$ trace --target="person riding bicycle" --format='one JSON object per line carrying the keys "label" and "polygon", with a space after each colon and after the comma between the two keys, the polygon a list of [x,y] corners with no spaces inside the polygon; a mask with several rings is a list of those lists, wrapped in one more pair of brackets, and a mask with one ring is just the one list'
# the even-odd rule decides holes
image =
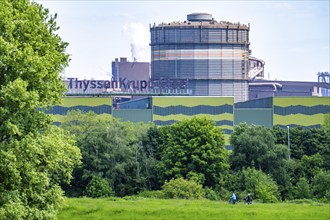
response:
{"label": "person riding bicycle", "polygon": [[233,194],[230,199],[231,199],[231,202],[232,204],[236,204],[237,200],[237,198],[234,192]]}
{"label": "person riding bicycle", "polygon": [[246,204],[252,204],[252,198],[249,192],[247,196],[245,199]]}

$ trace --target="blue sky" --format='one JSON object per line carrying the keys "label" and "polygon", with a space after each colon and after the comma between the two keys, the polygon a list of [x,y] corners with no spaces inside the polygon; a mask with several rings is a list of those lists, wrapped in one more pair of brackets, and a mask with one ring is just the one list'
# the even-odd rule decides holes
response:
{"label": "blue sky", "polygon": [[81,79],[107,79],[111,73],[111,63],[115,58],[126,57],[132,61],[131,44],[135,45],[135,55],[139,61],[150,61],[150,39],[149,24],[176,21],[183,21],[187,19],[187,14],[198,12],[212,13],[214,20],[237,22],[244,24],[250,23],[250,47],[253,56],[263,59],[266,63],[265,74],[266,78],[282,80],[317,81],[317,72],[330,72],[329,39],[330,26],[329,21],[329,1],[184,1],[112,1],[108,0],[94,1],[34,0],[50,10],[51,14],[58,13],[57,23],[60,28],[58,33],[69,45],[67,52],[71,55],[70,66],[65,69],[65,77],[77,77]]}

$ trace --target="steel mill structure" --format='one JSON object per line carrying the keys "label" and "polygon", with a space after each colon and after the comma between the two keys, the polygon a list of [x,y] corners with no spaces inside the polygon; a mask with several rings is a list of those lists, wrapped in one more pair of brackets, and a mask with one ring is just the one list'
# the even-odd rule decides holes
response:
{"label": "steel mill structure", "polygon": [[235,126],[243,122],[252,125],[260,125],[270,128],[276,126],[286,129],[297,127],[306,129],[311,128],[320,128],[324,121],[325,115],[330,114],[330,77],[329,72],[318,72],[318,82],[307,82],[268,80],[264,78],[264,68],[265,62],[251,56],[249,37],[250,25],[213,20],[212,14],[200,13],[194,13],[187,16],[187,21],[181,22],[173,22],[150,26],[151,38],[151,72],[149,63],[136,61],[130,62],[125,58],[116,59],[112,63],[112,78],[102,79],[89,79],[68,78],[64,81],[68,89],[60,104],[54,106],[46,112],[53,116],[54,124],[61,124],[69,111],[78,109],[84,112],[92,111],[97,114],[99,118],[112,116],[123,121],[153,123],[158,126],[164,126],[197,116],[207,116],[223,131],[226,145],[230,150],[230,138]]}
{"label": "steel mill structure", "polygon": [[150,25],[151,39],[151,80],[172,79],[189,79],[188,89],[189,93],[194,96],[233,96],[236,103],[248,100],[248,81],[256,77],[263,77],[263,73],[264,61],[251,57],[249,37],[250,26],[244,24],[221,21],[215,21],[211,14],[203,13],[187,14],[187,21],[165,23]]}

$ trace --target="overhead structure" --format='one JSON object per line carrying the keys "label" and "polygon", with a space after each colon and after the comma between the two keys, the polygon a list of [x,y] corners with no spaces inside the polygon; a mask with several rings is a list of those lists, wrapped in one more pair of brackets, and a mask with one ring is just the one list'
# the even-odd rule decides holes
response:
{"label": "overhead structure", "polygon": [[[330,76],[329,72],[319,72],[318,75],[318,82],[323,83],[330,85]],[[326,97],[330,96],[330,89],[328,88],[322,87],[321,90],[321,95],[324,96],[328,96]]]}
{"label": "overhead structure", "polygon": [[257,77],[261,79],[265,78],[264,77],[264,69],[265,61],[262,60],[251,56],[249,56],[249,62],[250,66],[248,74],[249,79],[252,80],[256,78]]}

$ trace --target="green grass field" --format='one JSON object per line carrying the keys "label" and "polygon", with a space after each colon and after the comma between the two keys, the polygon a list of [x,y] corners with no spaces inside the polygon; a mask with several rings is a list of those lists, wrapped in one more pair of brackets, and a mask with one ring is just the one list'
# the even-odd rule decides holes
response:
{"label": "green grass field", "polygon": [[231,220],[235,219],[250,220],[261,219],[259,220],[269,219],[280,220],[284,219],[293,220],[301,220],[305,219],[318,220],[330,220],[330,204],[315,203],[303,204],[282,203],[270,204],[263,204],[255,203],[251,205],[247,205],[243,203],[233,205],[223,202],[204,200],[174,200],[148,199],[140,198],[127,200],[119,198],[98,199],[84,198],[78,199],[67,199],[65,207],[60,212],[58,216],[58,220],[67,220],[78,219],[76,220],[91,219],[103,220],[114,219],[118,220],[125,219],[139,219],[143,220],[152,219],[185,219],[189,220],[196,219],[200,220],[205,219],[226,219]]}

